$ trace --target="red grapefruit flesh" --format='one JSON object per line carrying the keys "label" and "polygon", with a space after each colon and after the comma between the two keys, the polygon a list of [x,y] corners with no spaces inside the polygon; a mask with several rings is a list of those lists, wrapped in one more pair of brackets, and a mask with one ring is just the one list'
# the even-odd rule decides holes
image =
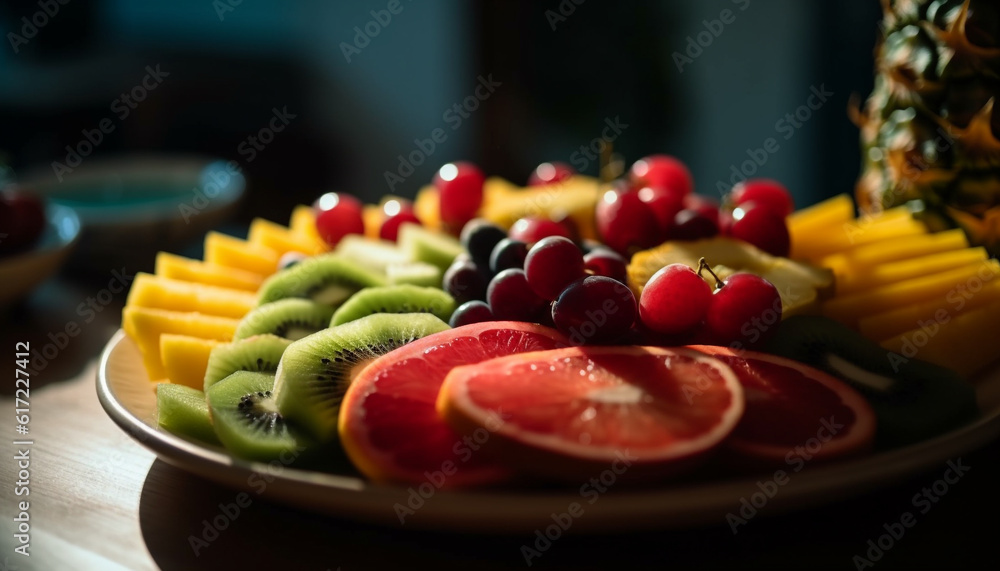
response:
{"label": "red grapefruit flesh", "polygon": [[346,392],[339,417],[339,430],[342,443],[349,457],[360,471],[376,482],[423,483],[433,478],[437,487],[453,487],[502,481],[510,476],[511,470],[495,463],[479,452],[478,434],[456,432],[437,415],[435,404],[440,387],[449,371],[455,367],[513,354],[567,346],[571,343],[555,329],[529,323],[494,321],[459,327],[422,338],[379,357],[362,370]]}
{"label": "red grapefruit flesh", "polygon": [[630,475],[645,477],[669,474],[687,467],[720,444],[736,425],[744,409],[743,391],[734,374],[720,361],[689,350],[654,347],[621,346],[617,347],[575,347],[510,356],[457,368],[449,374],[438,397],[438,411],[456,430],[483,429],[490,430],[489,452],[520,471],[578,483],[608,468],[627,469]]}
{"label": "red grapefruit flesh", "polygon": [[692,346],[688,348],[705,353],[723,361],[733,370],[743,387],[746,399],[746,410],[742,419],[727,442],[727,450],[746,463],[772,465],[783,462],[801,469],[805,463],[844,457],[869,450],[873,444],[876,422],[874,413],[867,401],[847,384],[819,370],[785,358],[753,351],[734,352],[728,348],[713,346]]}

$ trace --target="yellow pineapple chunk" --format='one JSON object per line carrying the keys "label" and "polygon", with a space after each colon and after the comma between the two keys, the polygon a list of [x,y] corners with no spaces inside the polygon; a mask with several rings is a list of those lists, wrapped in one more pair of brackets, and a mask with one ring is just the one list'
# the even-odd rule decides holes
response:
{"label": "yellow pineapple chunk", "polygon": [[822,237],[807,244],[796,245],[795,257],[814,261],[835,253],[848,251],[852,248],[894,238],[926,234],[928,230],[924,224],[916,220],[902,206],[880,214],[861,218],[835,226],[827,227],[820,232]]}
{"label": "yellow pineapple chunk", "polygon": [[194,312],[225,317],[241,318],[256,305],[256,294],[248,291],[187,282],[139,272],[136,276],[127,299],[127,305],[163,309],[186,312]]}
{"label": "yellow pineapple chunk", "polygon": [[811,206],[794,212],[786,218],[786,222],[790,237],[791,251],[790,258],[805,258],[802,252],[815,251],[818,247],[816,243],[822,241],[828,228],[841,226],[852,221],[854,217],[854,206],[851,197],[847,194],[841,194]]}
{"label": "yellow pineapple chunk", "polygon": [[160,309],[126,306],[123,311],[123,328],[132,340],[136,342],[143,357],[143,361],[151,380],[160,380],[167,377],[163,367],[160,352],[160,336],[165,333],[180,334],[221,341],[230,341],[240,320],[189,312],[179,312]]}
{"label": "yellow pineapple chunk", "polygon": [[166,375],[171,382],[188,386],[201,391],[204,387],[204,378],[210,353],[214,347],[224,342],[216,340],[206,339],[184,335],[164,333],[160,337],[160,350],[161,362]]}
{"label": "yellow pineapple chunk", "polygon": [[418,192],[414,201],[414,212],[424,226],[433,230],[441,230],[441,225],[439,207],[439,195],[437,189],[433,186],[429,185],[422,188]]}
{"label": "yellow pineapple chunk", "polygon": [[241,269],[266,276],[273,274],[277,269],[280,256],[276,251],[270,248],[245,241],[228,235],[213,231],[207,234],[205,240],[205,261],[208,263]]}
{"label": "yellow pineapple chunk", "polygon": [[482,216],[505,228],[509,228],[517,219],[527,216],[544,216],[556,220],[568,217],[573,221],[581,238],[598,239],[594,215],[598,199],[602,193],[599,181],[593,178],[577,175],[559,183],[522,189],[505,180],[494,177],[487,180],[484,186],[484,202],[480,212]]}
{"label": "yellow pineapple chunk", "polygon": [[364,232],[365,237],[374,240],[380,239],[380,234],[381,226],[384,220],[382,207],[375,205],[368,204],[363,207],[362,213]]}
{"label": "yellow pineapple chunk", "polygon": [[264,279],[262,275],[233,268],[203,262],[164,252],[159,252],[156,257],[155,274],[166,278],[255,292],[258,290]]}
{"label": "yellow pineapple chunk", "polygon": [[986,260],[969,264],[949,270],[893,283],[867,291],[845,296],[838,296],[824,303],[822,310],[824,315],[853,327],[861,318],[878,313],[890,308],[917,303],[945,295],[951,290],[981,275],[1000,273],[1000,267],[996,260]]}
{"label": "yellow pineapple chunk", "polygon": [[836,295],[846,295],[869,289],[877,288],[888,284],[939,272],[971,264],[989,258],[985,248],[969,248],[938,253],[872,266],[860,271],[848,272],[836,281]]}
{"label": "yellow pineapple chunk", "polygon": [[322,242],[316,241],[310,237],[300,233],[295,233],[281,225],[262,218],[255,218],[251,223],[248,235],[248,242],[270,248],[282,255],[289,252],[298,252],[310,256],[317,255],[327,250]]}
{"label": "yellow pineapple chunk", "polygon": [[968,311],[944,320],[928,319],[922,326],[881,342],[882,347],[900,354],[906,358],[915,358],[952,369],[967,378],[971,378],[997,360],[1000,355],[996,348],[995,326],[1000,320],[1000,302],[992,302],[973,311]]}
{"label": "yellow pineapple chunk", "polygon": [[992,303],[1000,302],[1000,279],[983,280],[970,278],[970,282],[957,285],[942,297],[932,299],[925,302],[899,307],[860,319],[858,325],[859,332],[864,336],[875,341],[884,341],[918,327],[923,323],[948,320],[955,315],[980,308]]}
{"label": "yellow pineapple chunk", "polygon": [[294,208],[290,219],[289,228],[294,233],[309,237],[313,241],[323,244],[325,243],[320,236],[316,228],[316,218],[312,206],[303,205],[299,205]]}
{"label": "yellow pineapple chunk", "polygon": [[967,248],[969,244],[964,233],[960,228],[949,231],[912,236],[903,236],[856,247],[844,252],[828,255],[818,260],[816,264],[833,270],[838,283],[851,273],[862,273],[867,272],[881,264],[937,253]]}

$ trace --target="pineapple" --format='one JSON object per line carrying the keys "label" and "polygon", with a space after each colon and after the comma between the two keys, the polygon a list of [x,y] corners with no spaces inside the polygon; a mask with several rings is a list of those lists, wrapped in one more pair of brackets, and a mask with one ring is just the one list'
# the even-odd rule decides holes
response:
{"label": "pineapple", "polygon": [[883,29],[885,34],[876,51],[876,84],[863,109],[854,111],[861,133],[863,171],[855,190],[861,212],[874,213],[908,202],[919,217],[933,230],[957,226],[963,228],[974,243],[986,246],[994,255],[1000,252],[1000,111],[993,113],[1000,87],[1000,0],[882,0],[884,12]]}

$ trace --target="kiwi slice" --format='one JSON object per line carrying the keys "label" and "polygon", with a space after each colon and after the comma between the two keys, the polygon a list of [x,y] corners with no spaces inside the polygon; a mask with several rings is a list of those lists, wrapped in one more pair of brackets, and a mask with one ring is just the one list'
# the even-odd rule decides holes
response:
{"label": "kiwi slice", "polygon": [[213,428],[205,395],[202,391],[183,385],[171,383],[158,383],[156,387],[157,413],[157,422],[159,427],[173,434],[198,441],[218,445],[219,441]]}
{"label": "kiwi slice", "polygon": [[811,365],[847,382],[867,398],[877,416],[876,445],[885,448],[903,446],[937,436],[963,425],[976,418],[978,414],[974,389],[952,370],[887,351],[844,325],[824,317],[800,315],[786,318],[766,346],[766,351]]}
{"label": "kiwi slice", "polygon": [[258,306],[245,315],[236,328],[233,339],[238,340],[245,339],[255,335],[271,334],[291,340],[296,340],[327,327],[334,312],[333,307],[308,300],[291,298],[274,301]]}
{"label": "kiwi slice", "polygon": [[424,262],[437,266],[443,272],[448,268],[457,256],[465,251],[460,242],[452,236],[439,232],[427,229],[417,224],[405,223],[399,227],[398,238],[399,248],[407,254],[411,260]]}
{"label": "kiwi slice", "polygon": [[431,314],[398,314],[376,313],[325,330],[292,343],[286,350],[279,364],[275,388],[278,410],[287,418],[293,421],[321,441],[329,441],[335,438],[341,401],[353,378],[373,359],[414,340],[449,328],[445,322]]}
{"label": "kiwi slice", "polygon": [[367,288],[357,293],[349,299],[334,312],[329,326],[333,327],[374,313],[430,313],[445,321],[449,319],[455,308],[455,300],[448,294],[438,288],[409,285],[394,285],[379,287]]}
{"label": "kiwi slice", "polygon": [[292,340],[271,334],[261,334],[252,336],[229,343],[219,345],[212,349],[209,357],[204,380],[205,391],[217,382],[237,371],[249,371],[275,374],[281,355]]}
{"label": "kiwi slice", "polygon": [[345,300],[359,290],[366,287],[385,285],[385,278],[376,272],[336,254],[324,254],[306,259],[269,277],[261,286],[258,295],[258,304],[263,304],[286,298],[306,298],[331,307],[337,307]]}
{"label": "kiwi slice", "polygon": [[266,373],[245,371],[238,371],[211,386],[206,393],[215,432],[222,444],[234,455],[248,460],[267,461],[280,459],[282,455],[295,457],[310,446],[285,419],[278,411],[273,394],[274,376]]}
{"label": "kiwi slice", "polygon": [[431,286],[439,288],[442,282],[443,272],[440,268],[434,265],[423,262],[406,262],[387,265],[385,270],[386,278],[389,285],[406,284],[421,286]]}

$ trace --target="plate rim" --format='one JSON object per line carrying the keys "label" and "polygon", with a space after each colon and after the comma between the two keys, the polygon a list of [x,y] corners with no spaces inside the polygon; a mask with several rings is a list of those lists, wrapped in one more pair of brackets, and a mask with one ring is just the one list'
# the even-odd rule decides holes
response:
{"label": "plate rim", "polygon": [[[108,369],[123,342],[132,342],[120,328],[103,349],[97,370],[96,387],[100,403],[111,419],[128,435],[169,464],[232,488],[248,492],[253,478],[274,478],[264,486],[269,500],[323,514],[383,525],[480,533],[532,533],[553,523],[552,515],[578,501],[585,513],[573,521],[573,530],[584,534],[656,529],[689,529],[727,524],[726,514],[739,515],[740,501],[758,491],[757,482],[768,478],[768,472],[697,484],[607,492],[598,496],[595,502],[585,506],[582,492],[539,490],[530,491],[501,489],[437,490],[402,521],[393,507],[406,506],[416,488],[374,483],[355,477],[279,466],[277,475],[269,464],[244,461],[154,428],[121,402],[113,389]],[[765,517],[811,508],[892,484],[896,480],[962,456],[1000,437],[1000,406],[959,429],[910,446],[813,467],[789,475],[789,481],[756,512]],[[601,517],[587,517],[587,513],[598,513]]]}

